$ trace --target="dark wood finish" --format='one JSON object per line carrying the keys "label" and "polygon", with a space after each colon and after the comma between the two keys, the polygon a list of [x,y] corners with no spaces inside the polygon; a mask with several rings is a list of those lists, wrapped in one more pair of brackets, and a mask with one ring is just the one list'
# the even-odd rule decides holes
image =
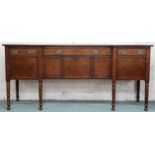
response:
{"label": "dark wood finish", "polygon": [[19,80],[16,80],[16,101],[19,101]]}
{"label": "dark wood finish", "polygon": [[113,49],[112,67],[112,111],[115,111],[115,107],[116,93],[116,73],[117,59],[118,50],[115,46]]}
{"label": "dark wood finish", "polygon": [[145,82],[145,100],[144,107],[145,105],[144,111],[148,111],[148,102],[149,92],[149,88],[150,74],[150,48],[147,48],[146,61],[146,67]]}
{"label": "dark wood finish", "polygon": [[140,80],[137,80],[137,97],[136,95],[137,99],[136,101],[139,102],[140,100],[139,101],[140,97]]}
{"label": "dark wood finish", "polygon": [[147,111],[148,109],[149,84],[150,68],[150,51],[151,45],[45,45],[30,45],[4,44],[5,48],[6,72],[7,101],[7,109],[10,110],[10,80],[16,80],[16,99],[19,100],[19,80],[26,79],[33,79],[38,80],[39,88],[39,109],[42,110],[43,108],[43,79],[112,79],[112,110],[115,111],[116,93],[116,80],[137,80],[137,96],[136,98],[139,102],[140,84],[140,80],[145,80],[145,97],[144,110]]}

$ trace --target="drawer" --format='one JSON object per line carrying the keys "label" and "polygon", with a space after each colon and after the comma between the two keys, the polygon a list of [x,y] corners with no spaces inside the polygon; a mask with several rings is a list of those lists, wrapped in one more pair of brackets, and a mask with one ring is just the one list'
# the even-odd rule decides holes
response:
{"label": "drawer", "polygon": [[10,56],[37,56],[38,52],[36,51],[39,49],[35,48],[10,48],[9,50]]}
{"label": "drawer", "polygon": [[43,56],[44,55],[106,55],[104,56],[108,55],[112,55],[112,49],[107,47],[99,48],[79,48],[81,47],[77,48],[58,48],[50,47],[48,48],[44,48]]}
{"label": "drawer", "polygon": [[145,56],[146,54],[146,49],[141,49],[127,48],[122,48],[118,49],[118,54],[119,56],[123,56],[127,55],[127,56],[131,55],[140,56]]}

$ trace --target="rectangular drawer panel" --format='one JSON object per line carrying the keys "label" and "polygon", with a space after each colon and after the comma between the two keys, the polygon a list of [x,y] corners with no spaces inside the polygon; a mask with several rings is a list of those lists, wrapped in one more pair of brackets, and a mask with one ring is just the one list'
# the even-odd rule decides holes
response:
{"label": "rectangular drawer panel", "polygon": [[38,76],[38,59],[36,58],[23,58],[17,57],[13,57],[9,59],[10,73],[10,77],[13,78],[37,78]]}
{"label": "rectangular drawer panel", "polygon": [[10,48],[9,51],[10,56],[37,56],[38,52],[36,51],[39,49],[35,48]]}
{"label": "rectangular drawer panel", "polygon": [[136,49],[132,48],[121,48],[119,49],[118,50],[118,55],[123,56],[128,55],[126,56],[132,55],[141,56],[145,56],[146,54],[146,49],[138,49],[134,48]]}
{"label": "rectangular drawer panel", "polygon": [[47,78],[51,78],[49,77],[54,78],[60,78],[61,76],[61,60],[62,62],[61,58],[51,57],[46,57],[44,60],[44,77]]}
{"label": "rectangular drawer panel", "polygon": [[63,74],[64,78],[89,78],[90,76],[90,59],[88,58],[77,57],[75,58],[64,57],[63,60],[64,58],[64,64],[63,68],[64,72]]}
{"label": "rectangular drawer panel", "polygon": [[120,57],[119,59],[118,57],[117,68],[117,79],[132,79],[130,80],[139,79],[145,79],[145,57],[129,57],[131,58],[125,57]]}
{"label": "rectangular drawer panel", "polygon": [[112,58],[96,57],[98,58],[94,58],[94,77],[97,78],[108,78],[112,77]]}
{"label": "rectangular drawer panel", "polygon": [[77,48],[63,48],[47,47],[48,48],[44,48],[43,55],[112,55],[112,49],[107,47],[99,48],[91,47],[93,48],[79,48],[81,47]]}

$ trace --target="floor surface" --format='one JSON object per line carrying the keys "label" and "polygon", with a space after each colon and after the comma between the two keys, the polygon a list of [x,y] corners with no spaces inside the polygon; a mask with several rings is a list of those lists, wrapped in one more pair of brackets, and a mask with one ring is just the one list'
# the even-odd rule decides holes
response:
{"label": "floor surface", "polygon": [[[43,109],[41,112],[111,112],[111,101],[61,101],[56,101],[50,100],[52,101],[44,101]],[[34,100],[27,101],[23,101],[23,100],[18,102],[16,101],[11,101],[11,110],[8,112],[40,112],[40,111],[38,108],[38,101],[32,101]],[[120,101],[116,103],[116,112],[144,112],[144,105],[143,107],[144,102],[140,102],[126,101]],[[6,107],[6,101],[0,101],[0,112],[7,112]],[[149,112],[155,112],[155,101],[150,101],[149,104]]]}

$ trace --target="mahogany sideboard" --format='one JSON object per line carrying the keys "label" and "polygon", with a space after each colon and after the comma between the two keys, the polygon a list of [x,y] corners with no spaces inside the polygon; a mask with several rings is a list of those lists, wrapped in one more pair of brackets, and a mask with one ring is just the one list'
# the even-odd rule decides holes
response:
{"label": "mahogany sideboard", "polygon": [[112,79],[112,110],[115,111],[116,85],[116,80],[135,80],[137,84],[136,92],[137,94],[137,102],[139,102],[140,86],[140,80],[145,80],[145,95],[144,110],[147,111],[148,109],[149,84],[150,74],[150,55],[151,45],[47,45],[13,44],[2,44],[5,46],[6,70],[6,78],[7,100],[7,110],[10,110],[10,80],[16,80],[16,98],[19,102],[19,80],[25,79],[28,80],[38,80],[39,86],[39,109],[42,110],[43,108],[43,97],[42,93],[43,83],[43,79]]}

